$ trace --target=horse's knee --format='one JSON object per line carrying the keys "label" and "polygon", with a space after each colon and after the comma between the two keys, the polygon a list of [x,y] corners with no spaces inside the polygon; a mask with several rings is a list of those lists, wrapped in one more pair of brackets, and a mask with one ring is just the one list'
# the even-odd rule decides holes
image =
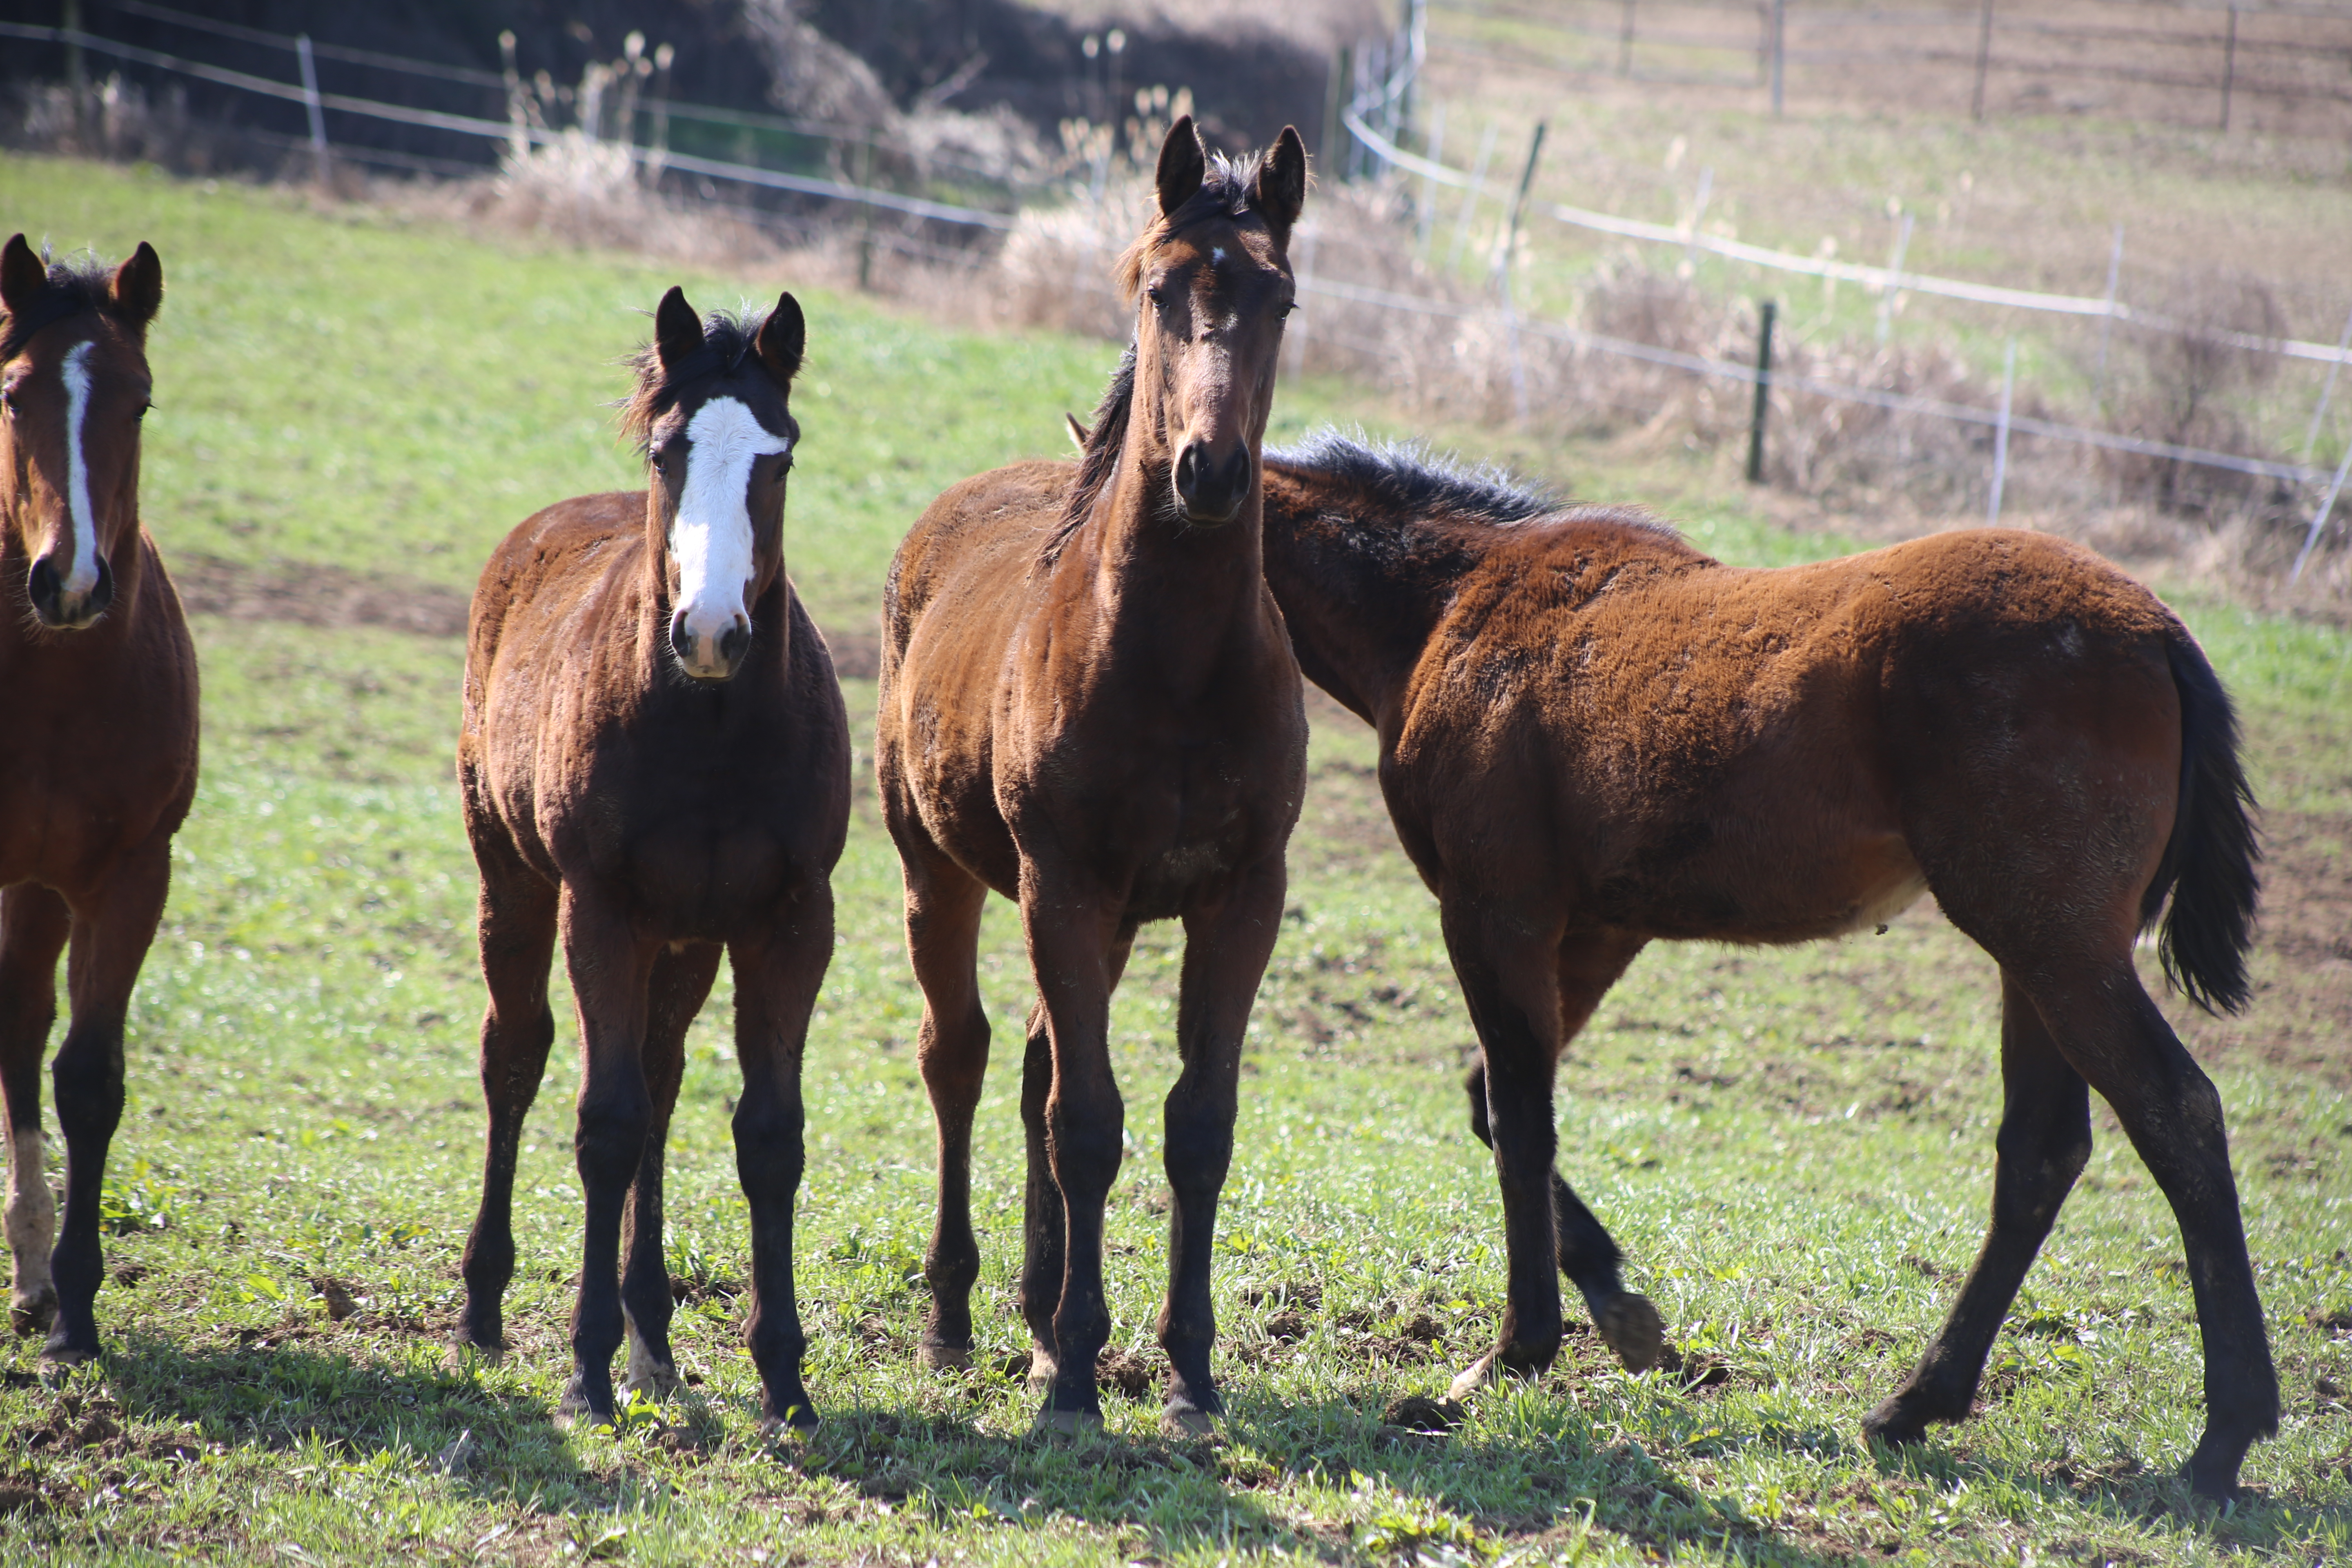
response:
{"label": "horse's knee", "polygon": [[110,1135],[119,1123],[125,1096],[125,1077],[120,1028],[70,1030],[51,1066],[53,1094],[59,1124],[68,1138]]}
{"label": "horse's knee", "polygon": [[575,1159],[583,1180],[626,1182],[635,1172],[643,1157],[652,1121],[650,1104],[642,1089],[634,1094],[591,1095],[579,1108],[575,1133]]}
{"label": "horse's knee", "polygon": [[740,1178],[748,1190],[797,1189],[803,1174],[805,1113],[799,1102],[784,1103],[772,1095],[747,1095],[738,1107],[732,1123]]}

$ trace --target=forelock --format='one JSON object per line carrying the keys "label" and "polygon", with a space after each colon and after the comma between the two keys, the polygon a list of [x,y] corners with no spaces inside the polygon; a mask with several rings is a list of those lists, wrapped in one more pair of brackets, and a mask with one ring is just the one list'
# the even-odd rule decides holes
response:
{"label": "forelock", "polygon": [[765,321],[765,313],[746,310],[712,312],[703,320],[704,346],[674,368],[663,365],[656,344],[647,343],[625,357],[624,362],[636,375],[636,385],[618,405],[623,435],[643,450],[656,424],[680,402],[688,388],[699,383],[732,375],[752,353],[757,334]]}
{"label": "forelock", "polygon": [[15,357],[36,333],[53,324],[91,310],[113,315],[112,268],[93,254],[87,253],[48,262],[44,288],[20,312],[0,314],[0,363]]}
{"label": "forelock", "polygon": [[1252,212],[1257,184],[1266,153],[1262,149],[1234,159],[1221,153],[1209,154],[1200,189],[1173,214],[1155,216],[1117,259],[1113,271],[1122,300],[1131,303],[1140,285],[1142,272],[1151,252],[1188,226],[1213,217],[1241,218]]}

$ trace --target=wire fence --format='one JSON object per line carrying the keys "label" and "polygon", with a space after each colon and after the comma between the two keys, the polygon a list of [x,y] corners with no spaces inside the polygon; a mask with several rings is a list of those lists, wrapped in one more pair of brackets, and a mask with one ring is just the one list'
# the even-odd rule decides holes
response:
{"label": "wire fence", "polygon": [[[2311,421],[2315,438],[2343,365],[2352,359],[2352,318],[2336,345],[2189,324],[2124,302],[2111,291],[2104,298],[2072,296],[1905,272],[1899,262],[1885,268],[1780,251],[1705,232],[1693,215],[1680,226],[1656,224],[1560,204],[1528,202],[1544,132],[1539,123],[1516,186],[1488,180],[1490,143],[1468,172],[1411,152],[1401,143],[1412,134],[1397,108],[1410,102],[1432,48],[1424,33],[1428,1],[1412,5],[1406,27],[1370,58],[1387,64],[1386,76],[1359,75],[1357,89],[1337,114],[1353,145],[1349,166],[1421,181],[1421,204],[1429,206],[1428,186],[1438,184],[1507,211],[1496,249],[1495,304],[1475,308],[1422,295],[1310,279],[1301,289],[1381,308],[1458,318],[1498,314],[1513,344],[1520,332],[1710,378],[1808,393],[1824,399],[1993,429],[1996,469],[2003,465],[2012,433],[2262,478],[2323,490],[2290,575],[2298,577],[2323,533],[2352,468],[2352,447],[2334,469],[2285,461],[2204,448],[2014,414],[2012,378],[1997,407],[1985,407],[1772,371],[1764,353],[1754,365],[1668,349],[1519,314],[1509,298],[1508,266],[1523,214],[1528,210],[1580,229],[1724,258],[1786,273],[1856,283],[1891,297],[1898,289],[1990,306],[2124,324],[2145,331],[2193,335],[2205,342],[2326,364],[2329,374]],[[1573,19],[1499,0],[1436,0],[1448,8],[1492,16],[1535,18],[1565,31],[1578,31]],[[1621,69],[1630,59],[1638,0],[1617,0]],[[1759,6],[1684,5],[1684,10],[1760,10],[1769,28],[1779,21],[1780,0]],[[1720,40],[1682,34],[1677,40],[1691,47],[1730,47]],[[1844,16],[1849,22],[1875,22],[1886,13]],[[1990,514],[1998,517],[1998,485]]]}
{"label": "wire fence", "polygon": [[2157,117],[2228,128],[2248,104],[2338,110],[2352,103],[2344,67],[2352,55],[2352,12],[2340,5],[2200,1],[2158,6],[2137,0],[2042,0],[2032,8],[1984,0],[1888,6],[1823,0],[1553,0],[1540,6],[1516,0],[1430,0],[1441,24],[1429,47],[1455,58],[1544,70],[1578,79],[1765,89],[1779,110],[1790,82],[1842,99],[1879,94],[1965,101],[1978,120],[2001,110],[2004,88],[2019,111],[2046,111],[2062,88],[2087,99],[2125,92]]}
{"label": "wire fence", "polygon": [[[1510,299],[1507,242],[1498,247],[1493,304],[1473,304],[1332,279],[1302,268],[1301,292],[1410,314],[1456,319],[1499,318],[1515,357],[1520,334],[1727,382],[1778,387],[1830,400],[1994,430],[1998,460],[2017,434],[2326,489],[2295,569],[2320,538],[2352,466],[2352,448],[2335,470],[2016,415],[2009,395],[1993,408],[1839,382],[1653,345],[1519,312]],[[78,30],[0,23],[0,37],[71,45],[105,57],[282,102],[300,103],[310,113],[309,147],[326,155],[325,113],[415,126],[520,150],[559,142],[580,129],[554,130],[520,107],[515,77],[359,50],[333,49],[299,38],[193,16],[140,0],[118,0],[119,9],[186,23],[194,30],[379,68],[405,71],[503,95],[508,113],[500,119],[322,91],[310,74],[283,81]],[[1344,165],[1374,176],[1391,172],[1505,206],[1514,233],[1528,202],[1535,149],[1516,187],[1490,183],[1485,167],[1464,171],[1407,150],[1414,95],[1431,49],[1423,5],[1413,6],[1404,30],[1353,56],[1336,116],[1349,138]],[[1671,245],[1800,275],[2160,331],[2188,331],[2180,324],[2115,300],[2049,294],[1773,250],[1683,226],[1654,224],[1551,202],[1530,209],[1562,224],[1644,243]],[[667,172],[896,214],[908,218],[1003,235],[1016,226],[1019,215],[915,195],[826,174],[777,169],[636,141],[633,116],[608,143],[654,179]],[[2331,377],[2312,421],[2315,436],[2352,342],[2350,322],[2336,345],[2206,331],[2235,347],[2328,364]],[[661,111],[855,142],[863,134],[840,127],[674,102]],[[347,153],[427,172],[480,172],[482,167],[386,150],[346,148]],[[884,237],[883,243],[914,253],[939,251],[908,237]],[[1520,15],[1507,0],[1486,0],[1474,8],[1486,15]],[[303,138],[274,136],[291,152],[306,144]],[[1620,0],[1630,26],[1633,0]]]}

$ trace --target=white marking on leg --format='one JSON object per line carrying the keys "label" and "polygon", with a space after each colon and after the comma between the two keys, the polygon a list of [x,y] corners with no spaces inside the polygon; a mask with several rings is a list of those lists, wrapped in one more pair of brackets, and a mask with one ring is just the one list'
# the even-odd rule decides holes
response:
{"label": "white marking on leg", "polygon": [[10,1164],[4,1227],[12,1256],[14,1300],[27,1305],[46,1296],[51,1289],[50,1258],[55,1240],[55,1201],[44,1170],[45,1141],[43,1131],[37,1127],[16,1131],[10,1141]]}
{"label": "white marking on leg", "polygon": [[623,1386],[625,1391],[642,1392],[650,1397],[662,1398],[674,1391],[677,1381],[674,1366],[655,1357],[639,1334],[633,1322],[627,1328],[628,1358]]}
{"label": "white marking on leg", "polygon": [[714,398],[698,409],[688,426],[688,471],[670,532],[669,548],[679,567],[678,605],[695,653],[688,668],[698,674],[720,673],[719,637],[746,619],[745,600],[754,565],[754,544],[746,489],[757,458],[790,452],[791,441],[766,429],[744,403],[733,398]]}
{"label": "white marking on leg", "polygon": [[84,444],[84,433],[90,387],[88,361],[96,345],[86,341],[68,352],[60,369],[68,392],[68,504],[72,531],[72,564],[63,584],[67,593],[78,596],[89,594],[97,585],[99,552]]}

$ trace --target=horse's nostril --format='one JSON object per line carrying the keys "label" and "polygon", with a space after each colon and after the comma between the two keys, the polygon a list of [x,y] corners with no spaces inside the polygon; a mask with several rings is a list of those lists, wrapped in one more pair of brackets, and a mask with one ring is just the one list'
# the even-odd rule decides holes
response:
{"label": "horse's nostril", "polygon": [[681,610],[673,618],[670,628],[670,641],[674,653],[683,661],[692,662],[695,637],[688,626],[685,613]]}
{"label": "horse's nostril", "polygon": [[62,583],[50,557],[44,555],[34,562],[28,574],[28,594],[37,613],[45,624],[55,625],[58,618]]}
{"label": "horse's nostril", "polygon": [[743,654],[750,639],[750,629],[748,624],[739,616],[719,640],[718,649],[721,665],[731,669]]}

